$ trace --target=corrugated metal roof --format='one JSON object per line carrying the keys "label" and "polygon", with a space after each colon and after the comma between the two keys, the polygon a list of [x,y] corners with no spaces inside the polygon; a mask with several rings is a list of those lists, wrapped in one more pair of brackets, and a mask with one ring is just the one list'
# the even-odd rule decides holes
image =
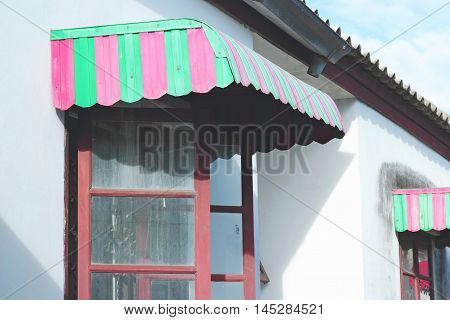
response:
{"label": "corrugated metal roof", "polygon": [[[383,85],[394,92],[410,104],[412,108],[423,114],[434,122],[433,123],[447,132],[450,133],[450,116],[445,112],[429,101],[417,93],[410,85],[403,82],[403,80],[397,78],[395,73],[389,72],[387,66],[381,66],[379,59],[372,59],[369,52],[363,52],[360,44],[353,44],[350,36],[345,39],[342,36],[342,32],[341,27],[337,27],[334,32],[347,42],[352,48],[352,49],[349,55],[353,58],[353,63],[362,65],[365,70],[375,78]],[[330,20],[320,17],[318,9],[313,12],[320,18],[333,30],[330,25]],[[300,0],[306,5],[306,0]],[[312,8],[307,7],[312,11]]]}
{"label": "corrugated metal roof", "polygon": [[430,189],[398,189],[393,191],[393,205],[394,225],[397,232],[409,231],[414,232],[421,230],[428,231],[433,229],[439,231],[446,229],[450,229],[450,188],[432,188]]}
{"label": "corrugated metal roof", "polygon": [[301,81],[241,43],[201,22],[190,19],[173,19],[160,21],[59,30],[51,31],[52,47],[52,78],[55,107],[65,110],[75,104],[82,107],[90,107],[96,104],[109,106],[120,100],[131,103],[143,98],[157,99],[166,94],[174,96],[183,96],[191,92],[205,93],[216,87],[224,88],[235,82],[247,87],[251,85],[256,89],[296,109],[303,114],[321,121],[344,132],[344,125],[340,114],[333,100],[326,94]]}

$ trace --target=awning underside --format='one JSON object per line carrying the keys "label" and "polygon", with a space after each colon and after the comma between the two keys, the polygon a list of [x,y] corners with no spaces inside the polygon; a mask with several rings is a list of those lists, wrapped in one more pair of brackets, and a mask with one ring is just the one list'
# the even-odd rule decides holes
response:
{"label": "awning underside", "polygon": [[186,95],[191,92],[206,93],[215,87],[224,88],[233,83],[237,83],[247,87],[251,84],[255,89],[267,94],[271,94],[273,98],[291,106],[310,118],[322,121],[340,132],[337,136],[342,137],[344,130],[342,118],[333,100],[326,94],[304,83],[279,67],[232,38],[196,20],[182,19],[52,31],[51,38],[53,102],[56,108],[65,110],[74,105],[82,107],[90,107],[96,104],[110,106],[120,100],[131,103],[143,98],[156,100],[166,94],[177,97]]}
{"label": "awning underside", "polygon": [[433,230],[440,231],[446,229],[450,229],[450,188],[436,188],[434,189],[414,189],[396,190],[393,194],[393,211],[395,228],[397,232],[401,232],[408,231],[415,232],[420,230],[425,231]]}

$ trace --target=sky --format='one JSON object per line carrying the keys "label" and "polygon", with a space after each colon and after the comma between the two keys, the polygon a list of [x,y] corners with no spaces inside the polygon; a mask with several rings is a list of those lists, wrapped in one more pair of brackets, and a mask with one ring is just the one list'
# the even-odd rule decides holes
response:
{"label": "sky", "polygon": [[[405,84],[410,84],[413,89],[426,99],[432,102],[446,112],[450,114],[450,0],[445,0],[306,0],[307,5],[313,9],[318,9],[321,18],[329,19],[332,26],[340,26],[345,37],[351,35],[353,45],[357,43],[361,44],[363,52],[370,52],[372,59],[376,58],[380,60],[380,65],[387,66],[389,73],[395,73],[397,79],[402,79]],[[405,31],[441,6],[445,6],[409,31]],[[398,36],[400,36],[388,44],[385,44]]]}

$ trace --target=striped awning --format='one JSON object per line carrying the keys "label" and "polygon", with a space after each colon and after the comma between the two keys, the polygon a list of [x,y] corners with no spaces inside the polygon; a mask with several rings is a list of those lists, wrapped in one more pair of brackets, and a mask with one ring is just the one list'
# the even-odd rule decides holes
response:
{"label": "striped awning", "polygon": [[72,106],[90,107],[96,104],[110,106],[120,100],[131,103],[143,98],[156,100],[166,94],[177,97],[193,93],[206,93],[215,87],[224,88],[235,82],[246,87],[251,85],[266,94],[271,94],[273,98],[291,106],[300,112],[336,128],[343,133],[344,129],[342,118],[333,100],[326,94],[306,84],[239,42],[201,22],[189,19],[170,20],[59,30],[52,30],[51,38],[53,103],[56,108],[66,110]]}
{"label": "striped awning", "polygon": [[393,211],[395,228],[397,232],[409,231],[414,232],[421,230],[428,231],[433,229],[439,231],[446,229],[450,229],[450,188],[433,188],[431,189],[399,189],[393,191]]}

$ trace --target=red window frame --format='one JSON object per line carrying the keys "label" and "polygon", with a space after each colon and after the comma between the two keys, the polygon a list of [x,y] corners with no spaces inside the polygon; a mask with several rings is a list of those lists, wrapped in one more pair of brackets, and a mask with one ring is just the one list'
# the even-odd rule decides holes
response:
{"label": "red window frame", "polygon": [[[188,122],[193,122],[193,116],[189,110],[170,110],[170,116],[167,112],[157,109],[138,109],[130,110],[93,108],[88,110],[79,110],[78,119],[77,157],[78,161],[78,207],[77,276],[77,299],[91,299],[91,272],[136,272],[137,276],[138,297],[145,299],[149,297],[148,281],[140,281],[139,274],[143,274],[155,276],[162,275],[191,276],[195,277],[195,299],[211,299],[211,281],[242,281],[244,285],[244,299],[256,299],[255,284],[253,209],[253,193],[252,176],[248,174],[242,174],[242,205],[234,208],[226,207],[227,212],[237,212],[242,213],[243,237],[243,275],[212,275],[210,268],[210,209],[220,210],[215,206],[210,207],[209,156],[201,152],[196,144],[194,183],[194,191],[137,190],[129,189],[104,189],[92,188],[92,163],[91,124],[93,120],[121,120],[125,114],[131,114],[131,118],[141,121],[162,122],[174,122],[182,120]],[[194,197],[194,229],[195,235],[194,252],[195,260],[193,266],[118,265],[100,264],[91,264],[91,196],[141,196],[164,197]],[[242,171],[251,172],[252,157],[250,152],[242,152]]]}
{"label": "red window frame", "polygon": [[[429,282],[430,290],[430,300],[434,300],[435,295],[433,285],[433,272],[432,265],[433,267],[432,254],[432,243],[433,241],[431,237],[425,234],[411,234],[407,232],[399,235],[399,248],[400,273],[401,295],[401,299],[405,300],[404,294],[403,277],[405,276],[411,278],[414,282],[414,300],[420,300],[420,280]],[[403,249],[402,244],[408,240],[413,242],[413,269],[409,270],[405,269],[402,258],[404,250]],[[419,246],[423,248],[424,246],[427,248],[428,262],[428,272],[429,276],[422,275],[419,271],[419,263],[418,250]]]}

